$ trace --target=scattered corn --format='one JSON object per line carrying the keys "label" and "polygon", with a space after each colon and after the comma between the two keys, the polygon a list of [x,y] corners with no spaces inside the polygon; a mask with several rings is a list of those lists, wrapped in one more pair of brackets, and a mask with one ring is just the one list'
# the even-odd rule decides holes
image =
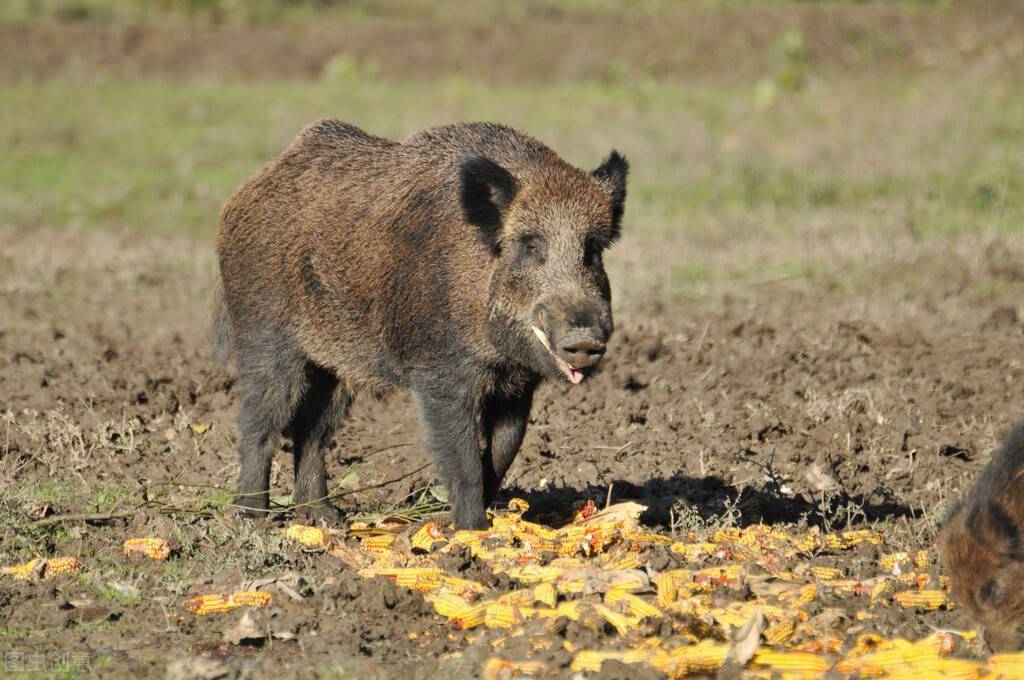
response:
{"label": "scattered corn", "polygon": [[421,527],[411,538],[411,545],[413,549],[425,552],[429,552],[436,543],[445,541],[444,534],[435,522],[428,522]]}
{"label": "scattered corn", "polygon": [[10,567],[3,568],[2,573],[16,580],[50,579],[62,574],[77,574],[79,570],[79,564],[77,558],[68,556],[69,557],[41,558],[35,558],[27,562]]}
{"label": "scattered corn", "polygon": [[182,604],[185,610],[197,615],[227,612],[243,606],[257,607],[268,605],[271,599],[270,594],[260,591],[241,591],[226,595],[206,595],[196,596],[187,600]]}
{"label": "scattered corn", "polygon": [[325,531],[317,527],[302,525],[291,525],[285,532],[286,537],[300,542],[304,547],[330,549],[330,540]]}
{"label": "scattered corn", "polygon": [[935,590],[913,590],[895,593],[892,597],[895,602],[900,605],[906,607],[911,607],[928,611],[936,610],[946,605],[948,601],[946,595],[943,591]]}
{"label": "scattered corn", "polygon": [[122,548],[124,555],[141,555],[155,559],[162,560],[167,558],[170,554],[170,547],[166,540],[159,538],[137,538],[126,540],[123,544]]}

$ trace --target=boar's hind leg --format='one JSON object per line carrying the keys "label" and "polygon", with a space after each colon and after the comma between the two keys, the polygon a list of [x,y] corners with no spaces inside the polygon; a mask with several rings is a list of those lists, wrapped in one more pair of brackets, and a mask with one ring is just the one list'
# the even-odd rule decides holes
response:
{"label": "boar's hind leg", "polygon": [[485,410],[484,419],[485,434],[488,446],[483,459],[484,489],[484,503],[486,508],[494,501],[502,482],[522,443],[526,429],[533,397],[533,387],[529,387],[525,394],[512,398],[496,396],[488,400]]}
{"label": "boar's hind leg", "polygon": [[330,520],[338,518],[338,512],[327,500],[327,488],[325,462],[325,451],[329,447],[336,429],[345,415],[351,400],[351,395],[332,373],[310,362],[306,367],[307,387],[290,427],[294,445],[295,494],[294,499],[300,514]]}
{"label": "boar's hind leg", "polygon": [[304,386],[304,371],[305,357],[296,349],[290,350],[285,342],[277,343],[254,343],[251,347],[238,347],[236,362],[244,398],[239,417],[239,435],[240,471],[236,504],[247,514],[264,515],[268,510],[269,480],[272,459],[280,444],[282,431],[291,419]]}
{"label": "boar's hind leg", "polygon": [[426,430],[427,447],[432,455],[438,472],[448,488],[449,500],[452,506],[452,518],[457,529],[481,529],[487,526],[484,509],[483,464],[478,436],[477,410],[470,406],[463,395],[455,396],[449,395],[441,396],[417,391],[416,395],[419,401]]}

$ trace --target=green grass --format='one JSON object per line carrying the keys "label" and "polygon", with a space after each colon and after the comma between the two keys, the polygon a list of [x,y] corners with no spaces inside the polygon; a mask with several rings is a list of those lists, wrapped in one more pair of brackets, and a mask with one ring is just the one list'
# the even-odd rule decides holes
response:
{"label": "green grass", "polygon": [[[647,236],[697,229],[708,221],[720,223],[737,214],[770,213],[776,217],[767,228],[786,229],[805,217],[855,209],[875,215],[880,229],[901,228],[909,221],[919,230],[947,232],[982,228],[1015,229],[1024,224],[1024,160],[1015,141],[1024,138],[1024,89],[965,83],[956,99],[944,93],[945,83],[921,76],[909,94],[896,91],[884,75],[868,83],[815,81],[798,92],[786,92],[767,110],[756,105],[752,86],[680,86],[651,81],[488,87],[453,76],[437,87],[390,81],[381,83],[358,72],[315,82],[263,82],[256,84],[158,81],[51,82],[5,86],[0,97],[0,221],[24,229],[46,226],[142,230],[209,236],[216,228],[220,207],[236,186],[281,150],[306,123],[323,116],[342,117],[379,134],[400,138],[426,126],[462,119],[494,119],[531,131],[578,165],[593,166],[614,145],[629,155],[634,166],[626,224]],[[893,116],[878,115],[874,107],[889,107]]]}

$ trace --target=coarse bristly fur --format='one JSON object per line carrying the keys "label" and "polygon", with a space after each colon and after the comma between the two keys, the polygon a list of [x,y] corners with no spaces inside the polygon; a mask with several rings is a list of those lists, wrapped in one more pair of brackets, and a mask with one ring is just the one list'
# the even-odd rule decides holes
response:
{"label": "coarse bristly fur", "polygon": [[322,120],[306,128],[289,148],[236,191],[223,210],[218,245],[222,290],[215,312],[215,346],[234,355],[241,388],[239,505],[254,513],[267,512],[270,464],[282,433],[294,439],[295,502],[319,516],[335,516],[328,499],[324,453],[356,392],[380,394],[392,387],[410,388],[422,413],[427,446],[449,491],[455,525],[478,529],[522,441],[536,385],[547,376],[578,384],[596,368],[613,329],[609,288],[601,253],[619,237],[629,165],[614,150],[594,172],[579,171],[534,138],[495,123],[462,123],[426,130],[400,143],[380,138],[338,120]]}
{"label": "coarse bristly fur", "polygon": [[979,477],[973,489],[952,514],[943,529],[940,539],[940,549],[942,560],[948,572],[953,593],[957,600],[983,629],[985,640],[992,649],[1002,651],[1024,648],[1024,546],[1021,532],[1024,527],[1024,422],[1021,422],[1010,434]]}

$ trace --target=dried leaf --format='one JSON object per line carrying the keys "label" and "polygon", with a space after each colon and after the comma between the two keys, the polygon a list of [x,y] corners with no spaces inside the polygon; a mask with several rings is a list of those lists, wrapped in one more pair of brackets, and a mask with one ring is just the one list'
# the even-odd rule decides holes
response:
{"label": "dried leaf", "polygon": [[814,491],[823,492],[835,489],[838,485],[835,479],[830,475],[822,471],[819,465],[816,463],[811,465],[804,476],[809,485]]}
{"label": "dried leaf", "polygon": [[726,662],[732,662],[742,667],[752,658],[760,646],[762,633],[767,625],[761,606],[756,606],[749,620],[739,629],[734,629],[730,634],[730,646],[726,658]]}
{"label": "dried leaf", "polygon": [[260,643],[267,638],[268,634],[266,630],[262,630],[257,624],[251,610],[247,609],[243,614],[236,625],[225,630],[224,635],[224,640],[233,645],[239,645],[246,641],[255,641]]}
{"label": "dried leaf", "polygon": [[637,524],[641,515],[647,510],[647,506],[634,502],[623,502],[613,504],[583,520],[579,523],[588,526],[606,524],[610,524],[620,522],[628,526],[632,526]]}

